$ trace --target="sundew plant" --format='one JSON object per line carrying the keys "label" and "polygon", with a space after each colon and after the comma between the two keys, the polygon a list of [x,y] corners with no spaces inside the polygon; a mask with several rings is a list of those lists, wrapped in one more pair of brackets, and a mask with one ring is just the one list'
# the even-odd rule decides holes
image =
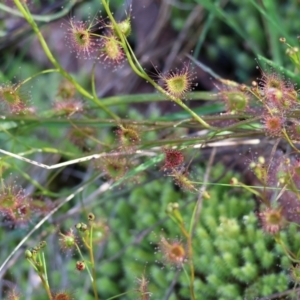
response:
{"label": "sundew plant", "polygon": [[[13,0],[0,3],[1,66],[0,77],[0,237],[0,299],[47,299],[51,300],[98,299],[299,299],[300,269],[300,160],[299,83],[300,57],[293,26],[281,25],[282,19],[293,15],[298,3],[291,1],[285,5],[276,1],[208,1],[133,1],[125,4],[120,1],[30,1]],[[227,55],[234,53],[237,72],[232,76],[217,75],[227,72],[209,67],[201,62],[201,57],[214,58],[219,50]],[[147,17],[151,22],[144,28],[138,21]],[[223,37],[227,29],[233,39]],[[246,72],[260,76],[251,78]],[[165,22],[171,14],[172,23]],[[215,34],[215,48],[211,38]],[[172,34],[177,37],[170,42]]]}

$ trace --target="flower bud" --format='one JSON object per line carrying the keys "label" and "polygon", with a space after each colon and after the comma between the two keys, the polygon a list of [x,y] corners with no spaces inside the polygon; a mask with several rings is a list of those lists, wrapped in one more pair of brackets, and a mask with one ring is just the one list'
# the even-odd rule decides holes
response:
{"label": "flower bud", "polygon": [[286,38],[282,37],[280,37],[279,40],[281,43],[286,43]]}
{"label": "flower bud", "polygon": [[[120,22],[117,24],[120,30],[125,37],[128,37],[131,33],[131,24],[129,16],[128,18],[127,18],[121,22]],[[116,31],[115,32],[117,35]]]}
{"label": "flower bud", "polygon": [[33,255],[31,251],[27,249],[25,252],[25,256],[27,260],[28,259],[32,258]]}
{"label": "flower bud", "polygon": [[79,271],[83,271],[84,270],[86,266],[84,262],[82,261],[77,261],[76,264],[76,269]]}
{"label": "flower bud", "polygon": [[178,210],[179,209],[179,205],[176,201],[176,203],[169,203],[166,209],[166,211],[168,214],[173,213],[174,210]]}
{"label": "flower bud", "polygon": [[82,231],[80,232],[85,232],[88,228],[88,226],[84,223],[80,222],[82,223],[79,223],[75,226],[77,230]]}
{"label": "flower bud", "polygon": [[75,226],[76,229],[79,230],[81,229],[82,225],[82,223],[77,223]]}
{"label": "flower bud", "polygon": [[95,219],[95,215],[93,213],[89,213],[88,216],[88,220],[90,221],[94,221]]}
{"label": "flower bud", "polygon": [[40,249],[45,248],[47,244],[46,241],[41,241],[39,244]]}

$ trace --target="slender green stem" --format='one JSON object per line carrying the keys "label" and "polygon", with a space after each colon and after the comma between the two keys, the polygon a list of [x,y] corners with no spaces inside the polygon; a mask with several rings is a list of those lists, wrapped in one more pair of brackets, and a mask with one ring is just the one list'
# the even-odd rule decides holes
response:
{"label": "slender green stem", "polygon": [[38,273],[44,287],[50,300],[52,300],[52,297],[49,285],[47,283],[43,275],[44,274]]}
{"label": "slender green stem", "polygon": [[187,277],[190,284],[190,291],[191,295],[190,295],[192,300],[196,300],[194,292],[193,284],[192,280],[194,280],[194,278],[189,278],[189,277],[188,273],[184,267],[183,265],[182,267],[186,276]]}
{"label": "slender green stem", "polygon": [[[156,93],[149,93],[147,94],[137,94],[131,95],[113,96],[105,98],[101,101],[107,106],[110,106],[124,104],[138,103],[157,102],[169,99],[164,94]],[[216,95],[211,93],[212,92],[200,92],[196,91],[198,92],[192,92],[187,94],[187,99],[188,97],[189,101],[194,100],[199,100],[216,101],[217,99]],[[221,110],[219,110],[215,112],[219,112]],[[248,117],[250,116],[245,116]]]}
{"label": "slender green stem", "polygon": [[[86,240],[84,236],[83,239],[82,239],[89,252],[91,267],[92,267],[92,271],[91,273],[88,267],[89,266],[86,266],[90,276],[93,288],[93,290],[95,297],[96,300],[99,300],[96,283],[96,278],[95,263],[93,251],[92,236],[93,232],[92,228],[94,227],[92,225],[91,228],[89,235],[90,238],[89,243]],[[82,258],[83,259],[79,246],[76,244],[77,249],[80,254],[80,255]]]}
{"label": "slender green stem", "polygon": [[28,263],[29,262],[36,272],[38,272],[38,270],[35,264],[31,259],[27,258]]}
{"label": "slender green stem", "polygon": [[46,271],[45,261],[43,253],[42,252],[42,256],[40,252],[38,252],[37,260],[38,265],[36,265],[38,275],[40,278],[45,289],[50,300],[52,299],[52,297],[48,281]]}
{"label": "slender green stem", "polygon": [[96,89],[95,84],[95,69],[96,63],[93,64],[92,73],[91,83],[92,87],[92,93],[94,97],[97,97]]}
{"label": "slender green stem", "polygon": [[49,286],[47,271],[47,269],[45,257],[44,252],[42,252],[42,261],[43,269],[45,277],[45,280],[48,286]]}
{"label": "slender green stem", "polygon": [[[83,262],[84,260],[84,258],[81,251],[79,245],[78,247],[77,243],[75,243],[76,247],[77,250],[82,260]],[[93,278],[89,268],[87,264],[86,263],[86,268],[91,280],[91,282],[93,282]]]}
{"label": "slender green stem", "polygon": [[106,299],[107,300],[111,300],[119,298],[121,296],[128,294],[132,292],[137,292],[134,290],[130,291],[128,291],[114,296]]}
{"label": "slender green stem", "polygon": [[282,132],[287,141],[292,148],[298,153],[300,152],[298,148],[294,146],[293,142],[291,141],[285,129],[283,129]]}
{"label": "slender green stem", "polygon": [[126,56],[131,67],[136,74],[141,77],[147,80],[147,76],[145,72],[138,69],[134,63],[131,56],[128,43],[127,44],[126,39],[122,33],[112,14],[106,1],[107,0],[101,0],[104,7],[108,16],[111,21],[116,32],[121,41],[122,46],[124,50]]}
{"label": "slender green stem", "polygon": [[[45,116],[41,117],[29,115],[27,116],[6,116],[5,120],[1,120],[1,123],[6,122],[13,121],[18,122],[22,122],[22,127],[26,123],[35,123],[35,125],[54,124],[63,124],[72,125],[76,124],[99,125],[106,125],[115,126],[115,124],[119,124],[119,121],[112,119],[97,118],[81,119],[53,118],[53,116],[47,117]],[[174,121],[162,120],[158,121],[152,120],[140,120],[122,119],[122,123],[136,125],[141,125],[155,127],[181,127],[194,128],[199,130],[204,127],[201,126],[192,119],[187,119],[179,121]],[[223,128],[223,130],[217,131],[216,134],[229,129],[232,131],[239,126],[244,125],[251,124],[252,119],[247,119],[249,120],[242,121],[228,127]],[[235,117],[225,115],[223,116],[217,116],[205,117],[208,121],[230,120]],[[48,114],[49,111],[45,112]]]}
{"label": "slender green stem", "polygon": [[[50,22],[60,18],[68,14],[74,5],[76,4],[77,0],[70,0],[63,9],[58,12],[50,15],[32,15],[33,20],[38,21],[46,22]],[[24,15],[23,14],[16,10],[4,4],[1,4],[0,2],[0,10],[2,10],[16,16],[22,17]]]}
{"label": "slender green stem", "polygon": [[182,233],[186,238],[187,239],[188,257],[189,264],[190,270],[190,279],[189,279],[191,298],[194,300],[195,300],[194,287],[195,274],[193,260],[193,254],[192,239],[192,235],[186,230],[179,211],[177,215],[171,214],[170,215],[174,222],[178,224]]}
{"label": "slender green stem", "polygon": [[155,81],[150,78],[142,68],[139,63],[137,63],[139,68],[136,67],[135,61],[138,62],[126,39],[122,33],[111,12],[109,8],[108,4],[106,0],[101,0],[104,7],[118,35],[120,39],[125,53],[129,63],[131,67],[136,74],[141,77],[147,81],[157,90],[172,100],[193,116],[194,119],[206,128],[216,130],[207,123],[199,116],[179,99],[171,95],[157,84]]}
{"label": "slender green stem", "polygon": [[58,69],[47,69],[49,70],[44,70],[33,75],[27,78],[18,84],[18,87],[28,82],[38,76],[44,74],[56,72],[60,72],[59,71]]}
{"label": "slender green stem", "polygon": [[295,263],[299,263],[300,261],[296,259],[293,256],[295,255],[287,248],[282,240],[278,234],[276,237],[275,235],[275,240],[283,249],[283,250],[287,256],[291,261]]}
{"label": "slender green stem", "polygon": [[206,122],[192,110],[185,104],[181,101],[183,100],[177,98],[173,96],[167,92],[161,87],[153,80],[147,75],[148,78],[145,79],[152,84],[157,90],[165,95],[170,99],[180,106],[186,111],[192,115],[196,121],[200,123],[204,128],[208,129],[212,129],[217,130],[211,126]]}
{"label": "slender green stem", "polygon": [[191,297],[193,300],[197,299],[195,297],[194,290],[194,286],[195,274],[193,260],[193,250],[192,239],[192,235],[188,233],[184,227],[184,226],[182,223],[181,229],[183,233],[187,236],[188,249],[188,253],[190,272],[190,289]]}
{"label": "slender green stem", "polygon": [[183,265],[183,270],[189,282],[189,279],[190,281],[188,273],[184,267]]}
{"label": "slender green stem", "polygon": [[34,186],[38,189],[40,190],[41,194],[54,197],[58,197],[59,195],[58,193],[54,193],[50,191],[44,187],[36,180],[32,177],[25,171],[20,167],[19,168],[18,164],[12,163],[10,165],[13,169],[18,170],[19,173]]}
{"label": "slender green stem", "polygon": [[95,299],[97,300],[99,299],[97,290],[96,281],[96,276],[95,263],[93,249],[93,225],[91,225],[90,230],[90,244],[88,250],[89,248],[90,261],[91,259],[92,270],[93,282],[92,282],[94,294],[95,295]]}

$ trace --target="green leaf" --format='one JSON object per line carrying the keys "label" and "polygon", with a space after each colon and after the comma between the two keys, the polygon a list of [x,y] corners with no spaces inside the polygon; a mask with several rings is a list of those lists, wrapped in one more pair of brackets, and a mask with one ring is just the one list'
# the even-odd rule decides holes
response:
{"label": "green leaf", "polygon": [[18,127],[17,123],[15,122],[2,122],[4,123],[0,123],[0,131],[4,131],[14,128]]}

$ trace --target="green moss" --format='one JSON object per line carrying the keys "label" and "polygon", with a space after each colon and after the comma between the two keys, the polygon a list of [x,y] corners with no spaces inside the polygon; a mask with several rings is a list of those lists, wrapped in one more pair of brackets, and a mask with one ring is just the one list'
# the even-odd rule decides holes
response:
{"label": "green moss", "polygon": [[[251,195],[239,190],[218,186],[209,190],[211,198],[203,201],[200,217],[195,230],[193,241],[193,261],[195,269],[195,280],[194,287],[197,300],[232,299],[253,299],[266,296],[293,288],[289,274],[291,263],[280,245],[276,244],[273,237],[264,233],[260,227],[260,223],[255,213],[256,204]],[[184,240],[179,229],[172,220],[166,217],[165,209],[170,202],[176,202],[188,228],[197,195],[193,194],[184,194],[179,190],[175,190],[171,179],[167,177],[162,181],[155,181],[133,189],[128,197],[122,197],[102,207],[104,216],[113,210],[114,214],[108,221],[110,233],[103,257],[96,263],[99,275],[99,288],[102,297],[111,297],[119,293],[137,289],[137,279],[144,274],[149,281],[149,291],[153,294],[152,299],[163,299],[175,279],[176,281],[169,299],[190,299],[190,292],[189,281],[183,271],[173,267],[165,263],[161,253],[156,253],[156,247],[161,235],[171,240],[176,238]],[[296,253],[299,249],[300,236],[297,226],[292,225],[282,233],[282,239],[289,248]],[[219,174],[224,170],[219,165],[214,173]],[[132,299],[132,293],[122,296],[122,299]],[[222,182],[229,182],[230,174]],[[189,274],[189,268],[187,264],[185,269]],[[164,223],[157,223],[164,219]]]}

